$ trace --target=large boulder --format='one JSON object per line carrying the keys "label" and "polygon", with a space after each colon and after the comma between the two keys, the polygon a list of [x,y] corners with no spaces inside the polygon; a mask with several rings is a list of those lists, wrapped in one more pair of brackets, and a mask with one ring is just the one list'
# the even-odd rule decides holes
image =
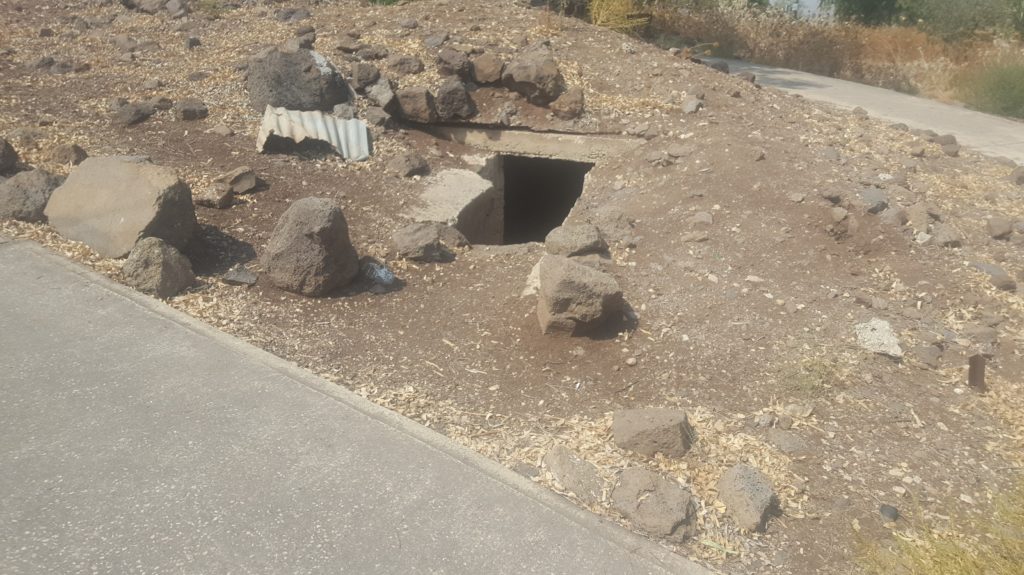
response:
{"label": "large boulder", "polygon": [[622,315],[624,305],[623,294],[617,282],[612,276],[562,256],[545,255],[539,265],[539,287],[537,312],[542,332],[546,334],[559,332],[574,335],[580,335],[593,330]]}
{"label": "large boulder", "polygon": [[159,237],[180,250],[184,250],[193,236],[197,224],[190,188],[171,169],[150,163],[146,158],[114,156],[110,157],[90,157],[72,171],[63,184],[54,191],[44,212],[52,226],[66,238],[83,242],[104,257],[119,258],[128,254],[140,238]]}
{"label": "large boulder", "polygon": [[682,410],[652,408],[615,411],[613,416],[612,433],[617,447],[651,457],[660,452],[669,457],[681,457],[691,448],[694,432],[688,421],[687,414]]}
{"label": "large boulder", "polygon": [[640,468],[631,468],[622,472],[618,484],[612,492],[612,505],[638,528],[651,535],[668,539],[680,543],[697,532],[696,511],[690,491],[678,483],[656,473]]}
{"label": "large boulder", "polygon": [[19,157],[16,151],[10,143],[5,138],[0,138],[0,174],[4,174],[13,170],[19,160]]}
{"label": "large boulder", "polygon": [[295,201],[283,214],[274,229],[263,257],[263,267],[266,275],[274,285],[284,290],[309,296],[322,296],[351,282],[359,274],[359,262],[357,253],[350,241],[347,224],[341,209],[334,200],[310,197]]}
{"label": "large boulder", "polygon": [[122,276],[127,284],[141,291],[163,298],[172,297],[191,285],[195,279],[190,261],[177,249],[160,239],[153,237],[147,237],[140,240],[131,251],[122,269]]}
{"label": "large boulder", "polygon": [[31,222],[45,221],[44,211],[54,189],[60,185],[62,178],[39,169],[21,172],[4,181],[0,182],[0,219],[13,219]]}
{"label": "large boulder", "polygon": [[504,67],[502,74],[502,80],[507,88],[523,95],[532,103],[539,105],[546,105],[557,99],[565,90],[565,83],[556,61],[547,46],[541,44],[537,44],[526,49]]}
{"label": "large boulder", "polygon": [[752,531],[763,530],[770,515],[779,505],[770,481],[760,470],[745,464],[737,464],[725,472],[718,482],[718,499],[725,504],[727,513],[740,528]]}
{"label": "large boulder", "polygon": [[274,49],[252,60],[248,67],[247,88],[252,106],[261,112],[268,106],[305,111],[330,111],[337,104],[347,101],[350,95],[350,89],[338,71],[319,53],[305,49],[290,52]]}

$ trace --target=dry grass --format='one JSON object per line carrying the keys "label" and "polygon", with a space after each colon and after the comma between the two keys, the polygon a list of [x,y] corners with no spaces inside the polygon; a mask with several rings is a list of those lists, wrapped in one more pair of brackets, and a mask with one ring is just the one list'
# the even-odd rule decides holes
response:
{"label": "dry grass", "polygon": [[866,572],[874,574],[897,575],[1019,575],[1024,572],[1024,483],[1015,490],[1006,494],[998,506],[998,512],[975,525],[977,535],[967,538],[961,535],[963,528],[948,531],[931,526],[898,534],[892,547],[885,549],[879,546],[868,547],[863,561]]}
{"label": "dry grass", "polygon": [[588,10],[592,22],[597,25],[619,31],[634,31],[646,25],[650,19],[639,11],[636,0],[588,0]]}
{"label": "dry grass", "polygon": [[974,37],[951,43],[916,28],[901,26],[868,27],[852,23],[838,23],[821,20],[797,19],[783,12],[722,7],[698,10],[683,10],[662,7],[654,10],[650,31],[660,43],[680,46],[714,42],[718,45],[717,55],[739,58],[759,63],[795,69],[869,84],[946,101],[957,99],[963,93],[958,87],[958,79],[964,70],[973,69],[992,61],[994,52],[1020,50],[1019,44],[1002,39]]}

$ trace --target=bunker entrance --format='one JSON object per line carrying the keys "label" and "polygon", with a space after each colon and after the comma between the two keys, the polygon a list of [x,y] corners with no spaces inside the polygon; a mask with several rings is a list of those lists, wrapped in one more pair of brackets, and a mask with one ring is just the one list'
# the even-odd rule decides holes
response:
{"label": "bunker entrance", "polygon": [[501,162],[504,203],[502,244],[517,244],[529,242],[543,242],[550,231],[562,224],[583,192],[584,178],[594,164],[585,162],[524,156],[504,155]]}

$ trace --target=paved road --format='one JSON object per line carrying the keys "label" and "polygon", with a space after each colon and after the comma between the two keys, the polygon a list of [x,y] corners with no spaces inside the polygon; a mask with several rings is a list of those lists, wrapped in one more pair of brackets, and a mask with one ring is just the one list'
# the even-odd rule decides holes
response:
{"label": "paved road", "polygon": [[1024,165],[1024,122],[1007,119],[893,91],[857,83],[786,69],[776,68],[732,60],[725,60],[733,73],[744,71],[754,72],[760,84],[799,94],[809,99],[827,102],[849,109],[859,106],[875,117],[921,129],[931,129],[941,134],[953,133],[961,144],[986,155],[1009,158]]}
{"label": "paved road", "polygon": [[0,572],[7,574],[98,573],[518,573],[707,573],[704,569],[573,506],[553,494],[430,431],[248,345],[27,242],[0,240],[0,510]]}

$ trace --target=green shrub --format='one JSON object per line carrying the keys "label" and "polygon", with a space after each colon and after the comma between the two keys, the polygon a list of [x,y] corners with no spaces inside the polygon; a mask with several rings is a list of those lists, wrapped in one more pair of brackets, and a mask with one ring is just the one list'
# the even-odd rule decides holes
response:
{"label": "green shrub", "polygon": [[969,107],[985,112],[1024,119],[1024,59],[1010,60],[1006,59],[962,74],[958,80],[961,98]]}

